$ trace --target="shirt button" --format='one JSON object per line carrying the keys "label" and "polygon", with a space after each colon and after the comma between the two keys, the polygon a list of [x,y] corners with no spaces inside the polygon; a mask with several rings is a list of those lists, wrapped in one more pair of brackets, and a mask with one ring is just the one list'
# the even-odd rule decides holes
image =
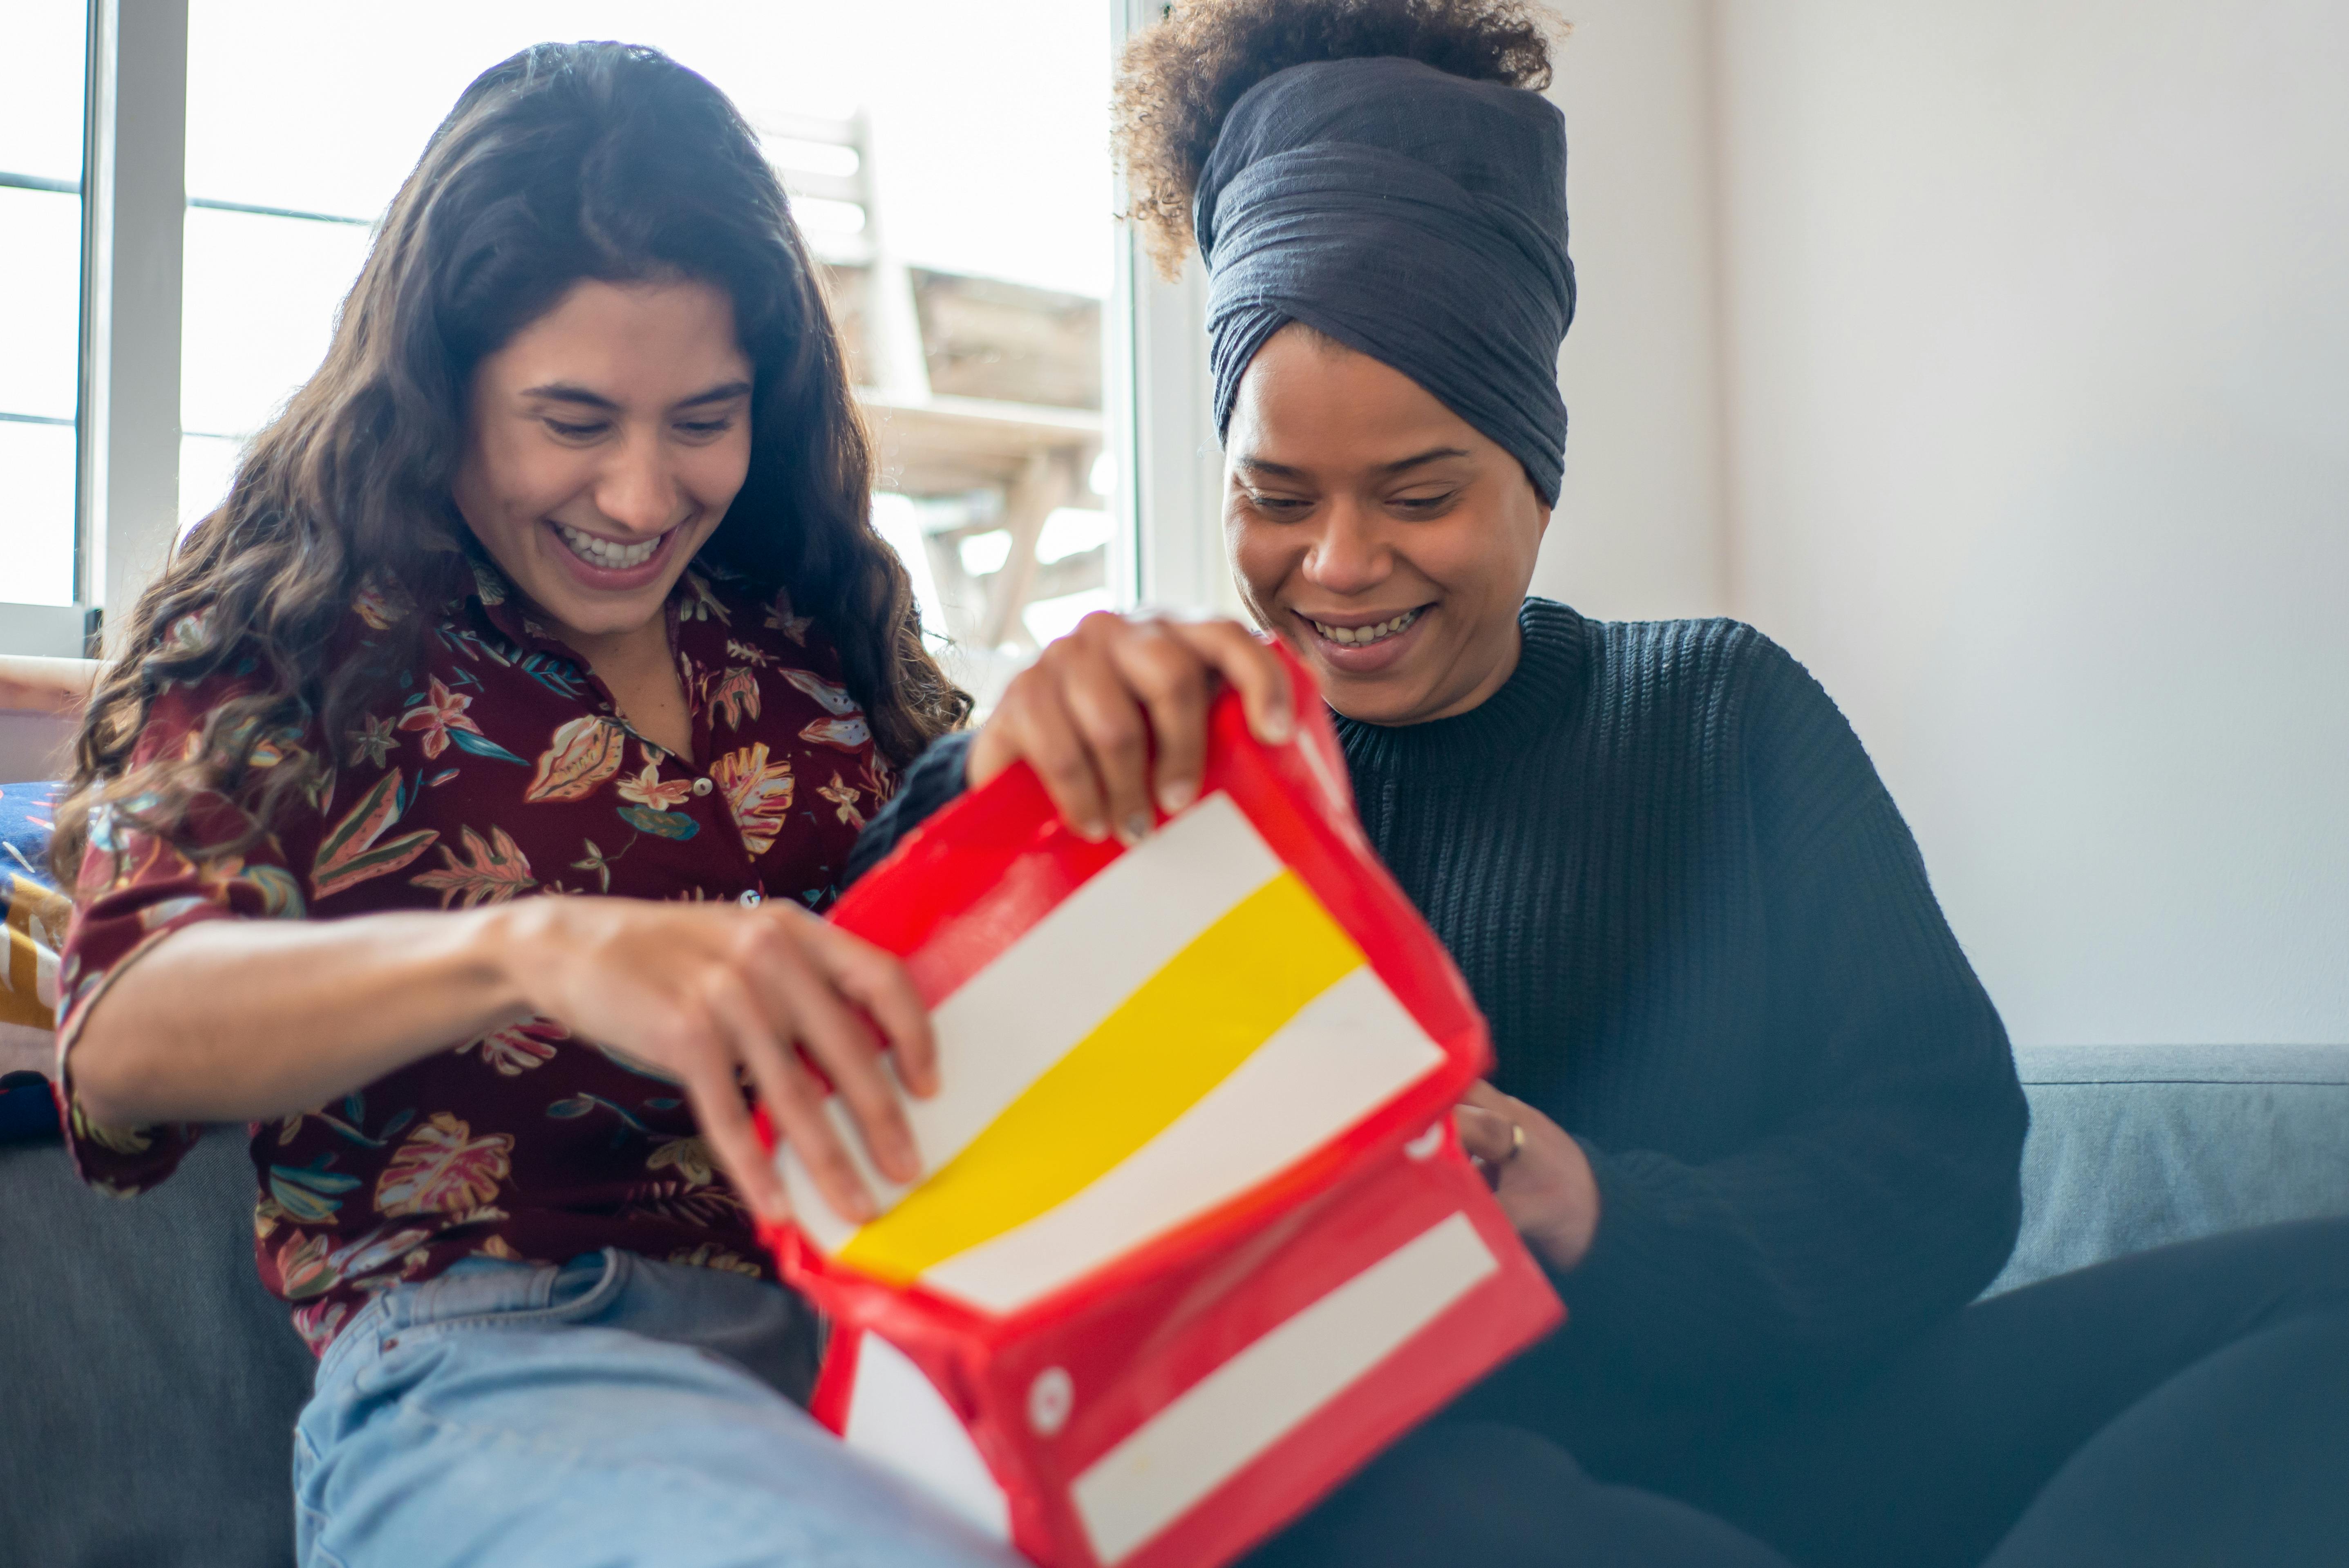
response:
{"label": "shirt button", "polygon": [[757,906],[763,902],[762,894],[755,890],[745,890],[738,896],[738,903],[744,907]]}
{"label": "shirt button", "polygon": [[711,792],[713,786],[711,780],[706,777],[694,779],[691,788],[695,796],[706,796]]}

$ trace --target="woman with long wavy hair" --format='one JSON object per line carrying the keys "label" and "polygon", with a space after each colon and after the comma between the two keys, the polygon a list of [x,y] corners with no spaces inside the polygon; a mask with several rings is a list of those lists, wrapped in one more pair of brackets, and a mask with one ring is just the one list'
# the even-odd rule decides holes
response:
{"label": "woman with long wavy hair", "polygon": [[753,134],[716,88],[650,49],[586,43],[524,50],[469,87],[388,210],[321,368],[243,457],[226,503],[198,526],[129,619],[85,721],[55,856],[78,903],[66,954],[58,1080],[71,1153],[88,1181],[126,1195],[165,1179],[205,1122],[251,1123],[258,1269],[323,1360],[295,1438],[296,1541],[303,1563],[975,1563],[1000,1555],[832,1443],[799,1409],[815,1350],[811,1315],[772,1278],[751,1219],[784,1204],[746,1110],[752,1088],[844,1213],[870,1206],[851,1156],[817,1107],[802,1050],[843,1090],[872,1166],[902,1181],[918,1169],[897,1093],[935,1087],[928,1021],[894,961],[820,923],[860,825],[892,794],[895,770],[969,710],[925,652],[904,571],[869,524],[869,456],[819,280]]}

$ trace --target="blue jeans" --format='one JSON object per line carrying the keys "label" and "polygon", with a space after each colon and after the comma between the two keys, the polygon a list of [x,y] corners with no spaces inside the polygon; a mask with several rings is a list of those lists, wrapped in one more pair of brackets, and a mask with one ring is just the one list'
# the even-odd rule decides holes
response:
{"label": "blue jeans", "polygon": [[608,1250],[556,1268],[471,1258],[438,1278],[392,1289],[357,1315],[327,1351],[295,1433],[296,1556],[303,1568],[797,1568],[851,1563],[876,1568],[1004,1568],[1022,1561],[849,1450],[747,1367],[785,1364],[795,1322],[792,1299],[774,1284]]}

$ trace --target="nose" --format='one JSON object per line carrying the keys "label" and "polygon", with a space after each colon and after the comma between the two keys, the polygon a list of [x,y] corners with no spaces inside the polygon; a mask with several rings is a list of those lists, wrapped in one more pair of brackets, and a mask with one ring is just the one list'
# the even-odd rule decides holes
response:
{"label": "nose", "polygon": [[1365,593],[1378,586],[1392,571],[1392,553],[1381,538],[1378,521],[1350,497],[1340,497],[1323,509],[1321,529],[1309,549],[1304,564],[1304,575],[1317,586],[1337,595],[1349,596]]}
{"label": "nose", "polygon": [[634,432],[616,447],[599,476],[593,500],[604,518],[636,535],[656,536],[678,523],[687,509],[683,490],[657,432]]}

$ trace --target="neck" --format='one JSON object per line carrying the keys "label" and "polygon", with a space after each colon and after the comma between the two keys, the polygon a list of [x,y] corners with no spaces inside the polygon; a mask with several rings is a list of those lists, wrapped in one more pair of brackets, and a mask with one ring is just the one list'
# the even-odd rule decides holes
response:
{"label": "neck", "polygon": [[1499,638],[1499,651],[1485,673],[1466,693],[1433,711],[1402,721],[1405,723],[1425,723],[1455,717],[1478,708],[1506,683],[1520,661],[1523,634],[1513,614]]}
{"label": "neck", "polygon": [[669,652],[665,614],[657,614],[636,627],[617,631],[593,634],[558,624],[552,628],[557,639],[581,655],[590,666],[600,671],[609,668],[639,668],[667,663]]}

